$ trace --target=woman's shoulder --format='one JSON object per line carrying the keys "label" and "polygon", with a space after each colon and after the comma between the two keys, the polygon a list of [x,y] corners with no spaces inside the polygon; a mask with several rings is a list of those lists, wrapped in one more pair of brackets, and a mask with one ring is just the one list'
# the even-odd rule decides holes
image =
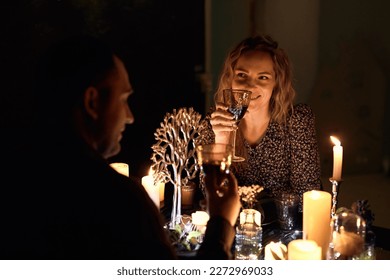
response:
{"label": "woman's shoulder", "polygon": [[313,110],[312,110],[311,106],[305,103],[298,103],[294,105],[294,113],[303,114],[313,114]]}
{"label": "woman's shoulder", "polygon": [[293,108],[293,112],[291,116],[292,119],[295,120],[309,120],[314,118],[314,113],[310,105],[303,103],[297,103],[299,104],[295,104]]}

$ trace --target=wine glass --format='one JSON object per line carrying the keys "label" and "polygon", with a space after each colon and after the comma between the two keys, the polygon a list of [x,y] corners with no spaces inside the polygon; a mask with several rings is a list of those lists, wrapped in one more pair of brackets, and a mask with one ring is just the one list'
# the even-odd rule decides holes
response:
{"label": "wine glass", "polygon": [[226,174],[229,174],[229,170],[232,160],[232,146],[228,144],[211,143],[197,146],[196,150],[198,163],[200,167],[201,173],[201,181],[202,187],[204,190],[205,186],[203,179],[207,176],[214,179],[219,187],[216,191],[218,195],[222,197],[227,189],[226,188]]}
{"label": "wine glass", "polygon": [[[224,104],[228,107],[228,111],[233,114],[237,125],[238,125],[241,120],[244,116],[251,100],[251,96],[252,92],[248,90],[240,89],[223,89],[223,100]],[[233,155],[232,162],[241,162],[245,160],[245,158],[235,155],[236,131],[237,130],[233,130],[233,140],[232,144],[233,150]]]}

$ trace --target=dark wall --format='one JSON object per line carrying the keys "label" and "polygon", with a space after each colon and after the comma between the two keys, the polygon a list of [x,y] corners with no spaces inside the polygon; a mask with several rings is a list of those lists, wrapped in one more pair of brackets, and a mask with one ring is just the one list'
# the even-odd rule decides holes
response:
{"label": "dark wall", "polygon": [[[11,143],[27,141],[32,111],[30,99],[31,87],[35,61],[40,52],[54,41],[75,33],[89,33],[109,40],[118,51],[127,66],[135,92],[129,103],[135,116],[135,123],[127,128],[122,141],[122,152],[109,161],[123,161],[129,164],[131,173],[141,176],[146,173],[150,165],[151,145],[155,142],[153,133],[160,124],[166,113],[180,107],[192,107],[204,115],[204,95],[199,87],[198,76],[204,69],[204,12],[203,1],[195,0],[190,1],[172,0],[167,1],[151,0],[126,0],[75,1],[26,0],[0,5],[1,17],[0,33],[1,69],[1,125]],[[53,103],[60,102],[61,97],[53,97]]]}
{"label": "dark wall", "polygon": [[316,113],[319,143],[323,174],[331,174],[332,162],[332,155],[330,135],[338,136],[344,147],[343,174],[390,173],[389,165],[390,159],[390,89],[389,85],[390,71],[390,34],[388,30],[389,23],[388,11],[390,7],[390,2],[381,0],[370,2],[348,0],[342,1],[321,1],[319,24],[319,65],[316,82],[309,101]]}

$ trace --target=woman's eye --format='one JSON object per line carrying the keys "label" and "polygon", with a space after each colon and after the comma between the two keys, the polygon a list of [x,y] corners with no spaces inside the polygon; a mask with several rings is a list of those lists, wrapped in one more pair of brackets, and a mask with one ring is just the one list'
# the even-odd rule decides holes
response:
{"label": "woman's eye", "polygon": [[245,78],[246,76],[246,74],[244,73],[238,73],[237,72],[236,77],[241,78]]}
{"label": "woman's eye", "polygon": [[266,80],[269,78],[266,76],[261,76],[260,75],[259,80]]}

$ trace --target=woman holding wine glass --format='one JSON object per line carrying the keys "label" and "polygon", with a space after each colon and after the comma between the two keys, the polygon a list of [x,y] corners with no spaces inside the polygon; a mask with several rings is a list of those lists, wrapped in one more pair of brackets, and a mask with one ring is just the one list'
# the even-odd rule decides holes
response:
{"label": "woman holding wine glass", "polygon": [[[257,36],[244,39],[228,54],[221,73],[217,90],[215,94],[215,106],[206,117],[209,121],[209,128],[203,136],[203,142],[230,143],[231,132],[236,130],[235,153],[244,157],[245,161],[233,163],[232,169],[238,180],[239,186],[259,185],[265,187],[261,195],[268,194],[271,198],[279,197],[283,192],[299,194],[300,200],[300,208],[302,212],[302,194],[309,190],[321,188],[320,173],[320,164],[315,127],[315,117],[310,107],[305,104],[294,104],[295,92],[292,81],[292,72],[289,60],[287,55],[270,36]],[[241,121],[237,124],[234,115],[230,113],[226,104],[223,99],[223,91],[228,88],[247,90],[251,91],[251,98],[247,111]],[[265,212],[266,219],[271,217]]]}

